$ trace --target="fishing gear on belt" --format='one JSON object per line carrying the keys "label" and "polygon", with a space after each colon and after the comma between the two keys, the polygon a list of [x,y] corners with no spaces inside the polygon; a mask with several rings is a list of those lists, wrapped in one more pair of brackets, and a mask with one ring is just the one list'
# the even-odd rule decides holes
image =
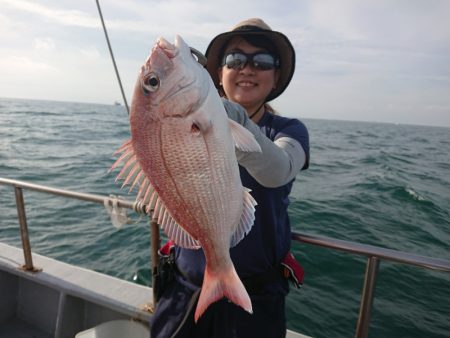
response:
{"label": "fishing gear on belt", "polygon": [[[302,288],[304,277],[304,269],[301,265],[295,258],[291,252],[288,252],[287,254],[281,262],[279,267],[263,274],[242,279],[244,285],[249,293],[256,293],[266,284],[275,281],[281,277],[289,280],[297,288]],[[158,250],[159,262],[157,269],[155,272],[155,283],[154,287],[157,300],[161,297],[165,287],[174,279],[176,266],[175,261],[175,244],[170,240]],[[176,271],[180,274],[179,270]],[[184,277],[189,280],[185,275]]]}

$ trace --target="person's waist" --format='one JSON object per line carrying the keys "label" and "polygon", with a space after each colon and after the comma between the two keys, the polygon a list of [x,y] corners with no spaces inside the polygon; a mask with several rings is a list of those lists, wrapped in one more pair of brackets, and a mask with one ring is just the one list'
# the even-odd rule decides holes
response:
{"label": "person's waist", "polygon": [[[264,292],[272,285],[280,282],[284,279],[283,276],[282,266],[280,265],[275,268],[270,268],[264,271],[248,274],[240,274],[238,271],[238,274],[247,291],[250,293],[257,293]],[[200,288],[202,286],[204,271],[199,271],[194,276],[192,273],[188,273],[175,264],[175,268],[179,279],[183,284],[189,284],[194,287]]]}
{"label": "person's waist", "polygon": [[272,288],[274,292],[280,288],[274,285],[278,285],[284,281],[281,264],[279,266],[272,268],[260,273],[257,273],[241,278],[241,280],[249,294],[256,294],[269,292]]}

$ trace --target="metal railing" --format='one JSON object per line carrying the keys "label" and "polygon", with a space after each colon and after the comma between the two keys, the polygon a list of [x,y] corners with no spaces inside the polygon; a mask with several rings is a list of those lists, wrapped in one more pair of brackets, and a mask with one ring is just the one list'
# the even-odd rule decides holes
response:
{"label": "metal railing", "polygon": [[347,241],[313,235],[303,234],[294,232],[291,239],[313,245],[334,249],[346,252],[353,254],[362,255],[367,257],[364,282],[361,297],[360,307],[355,336],[357,338],[364,338],[368,337],[368,333],[376,283],[378,274],[380,260],[390,261],[450,273],[450,261],[442,259],[433,258],[375,246]]}
{"label": "metal railing", "polygon": [[[292,239],[300,242],[346,252],[367,257],[365,276],[358,319],[356,327],[355,338],[362,338],[368,337],[368,333],[376,283],[378,275],[380,261],[385,260],[450,273],[450,261],[407,253],[375,246],[296,232],[292,233]],[[23,268],[28,271],[36,272],[33,264],[25,211],[25,205],[22,190],[25,189],[103,204],[111,201],[111,197],[77,192],[49,187],[22,181],[0,178],[0,184],[14,187],[25,263]],[[158,263],[157,251],[160,245],[159,230],[156,221],[149,214],[151,226],[152,273],[154,273]],[[137,203],[119,199],[115,201],[119,207],[131,209],[143,214],[146,207]]]}
{"label": "metal railing", "polygon": [[[25,209],[25,204],[22,190],[24,189],[81,200],[105,205],[105,202],[111,204],[116,203],[117,207],[131,209],[138,213],[145,213],[145,205],[137,202],[132,202],[121,199],[115,199],[110,196],[103,196],[94,194],[84,193],[45,186],[22,181],[3,178],[0,177],[0,185],[6,185],[14,187],[21,237],[25,263],[22,267],[25,271],[35,272],[38,271],[33,265],[30,243],[28,233],[28,228]],[[158,250],[160,243],[159,229],[156,220],[150,217],[151,235],[151,258],[152,276],[154,276],[158,265]],[[156,300],[155,291],[153,288],[153,299]],[[156,304],[152,304],[154,309]],[[149,310],[152,311],[151,307]]]}

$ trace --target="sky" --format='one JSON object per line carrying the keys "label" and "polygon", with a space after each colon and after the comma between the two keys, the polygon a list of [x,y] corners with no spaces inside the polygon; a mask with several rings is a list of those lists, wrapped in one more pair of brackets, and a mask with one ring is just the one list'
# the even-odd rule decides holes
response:
{"label": "sky", "polygon": [[[262,17],[272,28],[288,36],[296,50],[296,70],[288,89],[272,104],[282,115],[300,118],[369,121],[440,126],[450,127],[450,1],[446,0],[288,0],[284,1],[248,0],[205,1],[187,0],[99,0],[126,95],[129,104],[139,69],[159,35],[172,42],[177,33],[190,45],[203,52],[213,37],[228,30],[241,20],[252,17]],[[123,101],[100,21],[95,0],[0,0],[0,97],[25,98],[110,104],[116,101]]]}

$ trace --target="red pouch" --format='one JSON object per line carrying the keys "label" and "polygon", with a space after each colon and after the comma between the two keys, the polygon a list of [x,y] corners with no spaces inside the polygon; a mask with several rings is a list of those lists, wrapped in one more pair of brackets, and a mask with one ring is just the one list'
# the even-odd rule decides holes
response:
{"label": "red pouch", "polygon": [[291,252],[289,252],[282,261],[281,263],[283,271],[283,276],[291,281],[295,287],[299,288],[303,286],[304,273],[304,269],[300,264],[295,258]]}
{"label": "red pouch", "polygon": [[158,255],[162,257],[169,256],[174,245],[173,241],[169,240],[165,245],[158,250]]}

